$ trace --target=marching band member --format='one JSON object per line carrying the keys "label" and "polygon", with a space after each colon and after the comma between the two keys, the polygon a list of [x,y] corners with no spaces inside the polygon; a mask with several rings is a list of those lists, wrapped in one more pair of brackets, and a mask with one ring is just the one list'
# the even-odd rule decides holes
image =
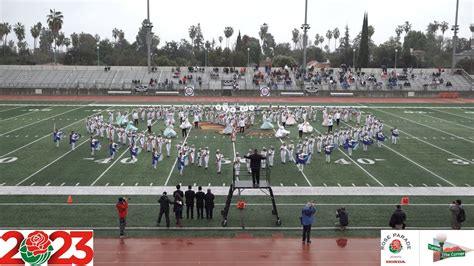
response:
{"label": "marching band member", "polygon": [[303,172],[304,168],[305,163],[306,165],[306,160],[308,159],[308,155],[306,154],[301,150],[299,150],[299,151],[296,155],[296,164],[300,172]]}
{"label": "marching band member", "polygon": [[379,148],[382,147],[383,142],[385,141],[386,137],[382,131],[381,130],[376,133],[377,145]]}
{"label": "marching band member", "polygon": [[110,140],[109,143],[110,158],[113,159],[114,159],[116,152],[118,149],[118,144],[113,142],[113,140]]}
{"label": "marching band member", "polygon": [[157,165],[157,164],[161,156],[160,152],[159,154],[158,151],[154,148],[153,147],[152,158],[152,165],[155,170]]}
{"label": "marching band member", "polygon": [[221,154],[219,149],[217,149],[216,152],[216,158],[217,174],[219,175],[221,174],[221,170],[222,164],[223,155]]}
{"label": "marching band member", "polygon": [[399,135],[399,131],[396,127],[391,129],[392,137],[392,144],[397,144],[398,139]]}
{"label": "marching band member", "polygon": [[368,146],[369,146],[374,143],[373,142],[371,138],[367,135],[364,135],[362,139],[364,153],[365,152],[368,150]]}
{"label": "marching band member", "polygon": [[180,152],[177,158],[177,163],[178,167],[177,168],[181,176],[183,176],[184,172],[185,162],[185,155]]}
{"label": "marching band member", "polygon": [[137,160],[137,156],[139,152],[138,146],[137,148],[134,144],[130,145],[130,154],[132,161],[132,162],[136,162]]}
{"label": "marching band member", "polygon": [[330,158],[332,151],[335,147],[333,144],[328,144],[324,146],[325,157],[326,159],[326,163],[330,163]]}
{"label": "marching band member", "polygon": [[210,154],[209,154],[210,152],[208,147],[207,147],[203,150],[202,155],[204,161],[204,165],[206,170],[208,169],[209,158]]}
{"label": "marching band member", "polygon": [[289,145],[288,146],[287,151],[290,163],[291,162],[295,162],[294,153],[294,149],[295,147],[294,142],[295,141],[291,140]]}
{"label": "marching band member", "polygon": [[240,175],[240,168],[241,158],[238,152],[236,152],[235,155],[234,161],[233,163],[235,176],[238,178]]}
{"label": "marching band member", "polygon": [[64,132],[62,131],[58,131],[58,129],[55,129],[53,133],[53,141],[56,145],[56,147],[59,147],[59,143],[60,141],[64,136]]}
{"label": "marching band member", "polygon": [[348,155],[351,156],[352,156],[352,151],[357,148],[358,144],[358,142],[351,137],[347,139],[346,140],[344,144],[344,148],[348,151]]}
{"label": "marching band member", "polygon": [[270,146],[270,148],[268,152],[268,155],[267,155],[269,167],[273,167],[274,163],[274,158],[275,150],[273,146]]}
{"label": "marching band member", "polygon": [[283,142],[281,146],[280,147],[280,153],[281,161],[284,165],[286,162],[287,152],[287,148],[286,143]]}
{"label": "marching band member", "polygon": [[169,138],[165,140],[166,145],[165,143],[167,154],[168,159],[170,157],[171,145],[171,139]]}
{"label": "marching band member", "polygon": [[[247,171],[249,174],[252,173],[251,170],[250,159],[246,159],[246,163]],[[247,157],[248,157],[253,154],[252,149],[249,149],[248,154],[247,152]]]}
{"label": "marching band member", "polygon": [[[266,169],[267,164],[267,160],[261,160],[261,167],[262,169]],[[264,147],[263,146],[261,154],[263,157],[267,157],[267,149]]]}
{"label": "marching band member", "polygon": [[100,142],[97,138],[96,140],[91,134],[90,141],[91,155],[94,156],[95,152],[95,151],[100,150]]}
{"label": "marching band member", "polygon": [[71,149],[74,150],[75,150],[75,147],[76,143],[80,138],[81,137],[80,134],[73,131],[71,131],[70,138]]}
{"label": "marching band member", "polygon": [[189,149],[188,153],[189,155],[189,160],[192,165],[194,165],[195,159],[195,146],[193,143]]}
{"label": "marching band member", "polygon": [[198,163],[198,167],[202,167],[202,158],[203,160],[202,153],[202,148],[199,148],[197,151],[197,158],[196,158]]}

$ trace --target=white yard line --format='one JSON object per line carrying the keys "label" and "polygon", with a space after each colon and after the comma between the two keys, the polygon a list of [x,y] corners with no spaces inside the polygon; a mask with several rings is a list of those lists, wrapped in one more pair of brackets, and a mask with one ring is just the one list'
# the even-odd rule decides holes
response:
{"label": "white yard line", "polygon": [[[297,171],[301,173],[307,182],[310,187],[312,187],[312,184],[311,183],[304,172],[303,171],[299,171],[298,167],[297,169],[298,169]],[[279,139],[282,144],[283,142],[284,141],[280,138],[277,138]],[[276,131],[273,127],[273,130],[276,134]],[[292,156],[293,156],[293,154],[289,155]]]}
{"label": "white yard line", "polygon": [[[4,119],[0,119],[0,123],[1,122],[9,121],[9,120],[24,116],[38,113],[43,113],[45,112],[37,111],[30,111],[26,112],[26,113],[14,116]],[[49,107],[51,107],[50,105]]]}
{"label": "white yard line", "polygon": [[[405,134],[418,141],[422,142],[431,146],[442,151],[459,158],[464,160],[467,161],[471,161],[463,157],[452,152],[442,148],[429,142],[419,138],[405,131],[399,129],[399,131]],[[385,125],[389,127],[393,127],[386,123],[384,123]]]}
{"label": "white yard line", "polygon": [[[177,163],[177,159],[175,159],[175,160],[168,176],[165,182],[164,186],[167,186],[173,171]],[[193,127],[191,127],[187,133],[186,137],[185,138],[181,144],[181,145],[185,145],[184,144],[189,136],[191,131]]]}
{"label": "white yard line", "polygon": [[471,120],[474,120],[474,118],[469,117],[453,113],[440,110],[437,110],[433,108],[430,108],[430,110],[439,112],[444,113],[455,116]]}
{"label": "white yard line", "polygon": [[[164,227],[127,227],[127,230],[134,231],[136,230],[141,231],[168,231],[172,230],[187,231],[215,231],[213,230],[222,231],[242,231],[242,227],[224,227],[171,227],[170,228]],[[118,227],[1,227],[8,230],[29,230],[33,229],[50,230],[118,230]],[[247,227],[247,225],[244,229],[254,231],[266,231],[264,230],[276,231],[301,230],[301,226],[291,227],[283,227],[279,226],[269,227]],[[347,228],[350,230],[385,230],[389,229],[387,226],[383,227],[356,227],[348,226]],[[452,229],[449,227],[407,227],[407,229],[416,230],[445,230]],[[333,231],[337,228],[335,226],[331,227],[313,226],[312,225],[312,229],[320,231],[325,230]],[[474,227],[463,227],[463,229],[469,230],[474,228]]]}
{"label": "white yard line", "polygon": [[[398,155],[414,164],[419,167],[436,177],[440,179],[445,182],[454,187],[456,186],[455,184],[449,181],[443,177],[437,174],[423,166],[416,162],[404,155],[395,150],[384,144],[382,144],[382,145]],[[341,122],[344,124],[352,128],[353,128],[352,126],[344,122]]]}
{"label": "white yard line", "polygon": [[[384,184],[381,182],[374,176],[364,168],[358,163],[349,156],[342,150],[338,147],[337,146],[338,151],[339,151],[346,157],[350,160],[358,167],[370,177],[381,186],[384,187]],[[315,128],[314,129],[315,131],[322,135],[323,135],[322,133]]]}
{"label": "white yard line", "polygon": [[422,115],[433,118],[438,119],[445,122],[452,124],[455,124],[453,125],[458,126],[473,130],[474,128],[474,127],[472,127],[466,126],[460,123],[454,122],[448,120],[433,116],[426,114],[420,114]]}
{"label": "white yard line", "polygon": [[465,141],[467,142],[474,143],[474,141],[469,140],[463,137],[458,136],[454,134],[441,130],[434,127],[429,126],[412,120],[401,116],[392,114],[388,112],[383,111],[378,108],[372,108],[370,109],[376,110],[383,113],[399,118],[406,120],[419,125],[426,127],[431,129],[454,137]]}
{"label": "white yard line", "polygon": [[9,131],[4,133],[0,134],[0,136],[3,136],[10,133],[24,128],[32,125],[46,121],[58,116],[63,115],[70,112],[75,111],[79,109],[83,108],[86,106],[81,106],[67,111],[50,117],[48,118],[42,119],[37,121],[20,127]]}
{"label": "white yard line", "polygon": [[18,107],[8,108],[10,109],[1,110],[0,113],[3,112],[11,111],[12,110],[21,108],[24,106],[16,106]]}
{"label": "white yard line", "polygon": [[[115,206],[117,203],[103,203],[99,202],[89,203],[75,203],[71,204],[67,203],[38,202],[37,202],[14,202],[10,203],[0,203],[0,206],[61,206],[65,206],[69,205],[74,206]],[[316,203],[316,206],[395,206],[395,203]],[[409,206],[421,206],[446,207],[450,204],[443,203],[410,203]],[[129,203],[130,206],[157,206],[157,203]],[[246,206],[272,206],[272,203],[246,203]],[[299,203],[284,203],[278,202],[278,206],[301,206],[305,204]],[[225,203],[215,203],[216,206],[225,206]],[[474,204],[464,204],[463,202],[462,206],[474,206]]]}
{"label": "white yard line", "polygon": [[[94,186],[111,168],[130,150],[126,149],[125,149],[119,157],[115,159],[115,161],[108,167],[92,182],[90,186]],[[156,120],[153,124],[152,122],[152,126],[158,122]],[[148,130],[146,129],[141,132],[143,133]]]}
{"label": "white yard line", "polygon": [[[69,150],[69,151],[57,158],[53,161],[43,167],[29,176],[25,178],[21,181],[16,184],[15,186],[19,186],[20,185],[34,176],[48,167],[56,162],[70,153],[74,151],[73,150]],[[87,139],[81,143],[80,144],[76,146],[76,150],[78,148],[85,143],[89,141],[89,139]]]}
{"label": "white yard line", "polygon": [[[2,158],[8,155],[20,150],[29,146],[47,137],[52,137],[52,134],[47,134],[47,135],[28,143],[14,150],[0,156],[0,158]],[[72,123],[59,129],[59,130],[63,130],[69,127],[82,121],[88,117],[91,115],[89,115],[83,118],[77,120],[79,121],[77,121]],[[107,110],[106,108],[104,111]]]}
{"label": "white yard line", "polygon": [[[465,186],[459,187],[440,187],[436,186],[432,187],[411,187],[407,186],[393,187],[368,186],[358,187],[346,186],[348,187],[329,186],[325,187],[293,186],[279,187],[281,186],[273,186],[274,195],[285,196],[303,195],[312,196],[346,196],[348,195],[359,196],[454,196],[458,197],[465,196],[474,196],[474,188]],[[164,191],[173,191],[174,186],[108,186],[76,186],[72,185],[68,186],[27,186],[0,186],[0,195],[114,195],[150,195],[154,196],[159,195]],[[215,195],[222,196],[227,196],[229,191],[228,187],[223,187],[219,185],[210,187]],[[241,195],[256,196],[266,196],[261,190],[244,190]]]}

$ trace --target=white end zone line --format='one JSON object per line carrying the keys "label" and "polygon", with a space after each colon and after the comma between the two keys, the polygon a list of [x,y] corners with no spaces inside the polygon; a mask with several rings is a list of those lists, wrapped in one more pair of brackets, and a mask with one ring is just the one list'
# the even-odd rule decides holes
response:
{"label": "white end zone line", "polygon": [[[0,158],[2,158],[8,155],[20,150],[33,144],[47,137],[50,137],[51,135],[52,134],[47,134],[47,135],[28,143],[18,148],[3,155],[0,155]],[[77,120],[77,121],[63,127],[58,130],[63,130],[69,127],[82,121],[88,117],[91,115],[89,115],[85,117]],[[104,110],[104,111],[109,109],[110,108]]]}
{"label": "white end zone line", "polygon": [[[337,146],[338,151],[339,151],[346,157],[350,160],[364,172],[376,182],[381,186],[384,187],[384,184],[382,183],[374,176],[364,168],[358,163],[355,161],[343,151],[338,147]],[[323,134],[315,128],[313,129],[320,134]]]}
{"label": "white end zone line", "polygon": [[[64,154],[57,158],[53,161],[46,165],[29,176],[25,178],[21,181],[16,184],[15,186],[19,186],[20,185],[34,176],[45,169],[59,160],[67,155],[73,151],[72,149],[70,150]],[[80,144],[75,147],[78,148],[85,143],[89,141],[89,139],[87,139],[81,143]]]}
{"label": "white end zone line", "polygon": [[472,120],[474,120],[474,118],[469,117],[453,113],[440,110],[437,110],[433,108],[430,108],[430,110],[439,112],[444,113],[451,115],[456,116],[467,119]]}
{"label": "white end zone line", "polygon": [[[108,167],[92,182],[90,186],[94,186],[111,168],[130,150],[126,149],[125,149],[119,157]],[[152,122],[152,126],[158,122],[156,120],[153,124]],[[146,131],[148,129],[146,129],[142,131],[142,133]]]}
{"label": "white end zone line", "polygon": [[86,106],[81,106],[67,111],[50,117],[48,118],[42,119],[37,121],[20,127],[9,131],[4,133],[0,134],[0,136],[3,136],[10,133],[24,128],[35,124],[49,120],[52,118],[77,110],[85,107]]}
{"label": "white end zone line", "polygon": [[[168,183],[172,174],[177,163],[177,159],[175,159],[174,163],[166,180],[164,186],[167,186]],[[181,144],[182,146],[185,142],[186,143],[187,138],[188,138],[193,127],[191,127],[187,133],[186,137],[185,138]]]}
{"label": "white end zone line", "polygon": [[[300,172],[303,176],[307,182],[310,187],[312,187],[312,184],[311,183],[304,172],[302,171],[297,170],[299,171],[297,172]],[[281,143],[283,143],[283,139],[282,141],[281,138],[277,138],[279,139]],[[276,130],[273,128],[272,130],[276,133]],[[293,156],[293,154],[289,155],[292,156]]]}
{"label": "white end zone line", "polygon": [[419,125],[435,130],[443,133],[454,137],[465,141],[467,142],[474,143],[474,141],[472,141],[462,137],[456,135],[439,129],[423,124],[412,120],[401,116],[395,115],[385,111],[383,111],[377,108],[372,108],[370,109],[376,110],[383,113],[399,118],[406,120]]}

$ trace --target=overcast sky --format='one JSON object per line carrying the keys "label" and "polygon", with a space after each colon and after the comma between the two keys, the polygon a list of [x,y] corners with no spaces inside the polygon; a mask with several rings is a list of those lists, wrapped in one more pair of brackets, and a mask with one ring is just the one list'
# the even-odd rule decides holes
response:
{"label": "overcast sky", "polygon": [[[154,31],[161,39],[160,47],[167,41],[189,38],[188,29],[190,25],[200,22],[205,40],[217,40],[219,36],[224,36],[223,31],[226,25],[234,28],[233,40],[237,35],[238,31],[258,38],[259,26],[265,22],[269,25],[269,32],[273,34],[277,42],[291,42],[291,32],[294,27],[299,28],[304,21],[304,0],[244,0],[236,1],[214,0],[150,0],[151,21],[154,25]],[[322,1],[308,0],[308,21],[310,25],[309,36],[312,41],[316,33],[325,35],[328,29],[338,27],[343,36],[345,24],[349,25],[351,40],[361,29],[364,10],[369,13],[369,24],[375,27],[374,41],[379,44],[395,34],[394,28],[407,20],[412,23],[413,29],[425,31],[428,23],[435,20],[448,22],[450,26],[454,24],[455,8],[456,0],[328,0]],[[133,42],[141,22],[146,16],[146,0],[4,0],[0,0],[0,21],[12,24],[20,22],[27,26],[27,40],[32,47],[33,40],[29,32],[30,27],[40,20],[44,26],[50,8],[63,12],[64,18],[63,30],[68,36],[74,32],[83,32],[95,34],[112,39],[111,31],[115,27],[123,30],[128,41]],[[460,0],[459,13],[460,37],[471,38],[469,26],[473,21],[473,0]],[[448,30],[444,35],[452,37],[452,31]],[[12,32],[8,39],[17,39]],[[334,40],[332,40],[330,49],[334,49]]]}

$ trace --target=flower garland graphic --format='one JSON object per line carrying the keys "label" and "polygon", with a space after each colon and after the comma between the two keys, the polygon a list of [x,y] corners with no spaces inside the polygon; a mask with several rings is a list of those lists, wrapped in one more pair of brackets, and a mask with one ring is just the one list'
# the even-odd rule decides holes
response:
{"label": "flower garland graphic", "polygon": [[32,265],[40,265],[48,261],[51,256],[53,249],[51,242],[47,234],[42,231],[34,231],[28,235],[28,238],[23,240],[19,248],[23,261]]}

